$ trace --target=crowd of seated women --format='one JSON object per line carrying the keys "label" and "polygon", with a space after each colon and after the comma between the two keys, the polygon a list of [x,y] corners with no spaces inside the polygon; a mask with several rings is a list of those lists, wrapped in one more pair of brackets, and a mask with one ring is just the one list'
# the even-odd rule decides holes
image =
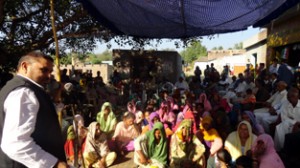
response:
{"label": "crowd of seated women", "polygon": [[[165,90],[161,91],[158,96],[149,97],[145,103],[141,104],[139,97],[133,97],[128,101],[127,110],[123,110],[121,119],[115,115],[113,105],[109,102],[104,102],[98,112],[95,121],[91,122],[86,129],[83,118],[79,115],[75,115],[73,124],[69,126],[65,149],[69,164],[101,168],[113,165],[117,157],[121,157],[130,152],[134,153],[133,160],[136,166],[143,168],[160,168],[169,167],[173,168],[190,167],[224,168],[229,167],[254,167],[267,168],[272,167],[281,168],[285,166],[274,145],[274,134],[277,135],[275,126],[275,133],[269,133],[274,122],[282,123],[276,120],[280,114],[279,107],[275,106],[276,103],[284,107],[289,98],[287,94],[283,95],[288,97],[273,100],[272,96],[280,94],[286,87],[285,82],[279,82],[274,92],[264,90],[267,82],[267,77],[260,77],[264,80],[254,79],[240,73],[238,79],[227,85],[223,80],[221,88],[217,81],[210,83],[206,77],[207,86],[200,86],[200,91],[194,92],[187,87],[183,89],[175,88],[171,93]],[[266,121],[264,116],[277,116],[269,125],[263,125]]]}

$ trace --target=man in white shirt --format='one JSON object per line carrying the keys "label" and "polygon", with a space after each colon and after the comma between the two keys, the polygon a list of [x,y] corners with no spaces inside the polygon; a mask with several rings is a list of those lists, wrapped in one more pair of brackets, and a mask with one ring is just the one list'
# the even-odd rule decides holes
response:
{"label": "man in white shirt", "polygon": [[184,92],[189,90],[189,86],[187,82],[182,78],[184,77],[179,77],[179,82],[178,80],[175,84],[175,88],[180,90],[180,93],[183,94]]}
{"label": "man in white shirt", "polygon": [[292,133],[298,131],[300,127],[300,107],[299,94],[299,90],[296,88],[291,88],[288,93],[287,97],[288,101],[284,104],[280,110],[281,110],[281,122],[280,124],[276,126],[274,141],[275,147],[277,151],[280,151],[283,147],[285,139],[285,135],[289,133]]}
{"label": "man in white shirt", "polygon": [[0,156],[0,168],[21,168],[25,167],[34,168],[64,168],[68,167],[65,156],[63,145],[62,133],[60,128],[56,111],[52,101],[45,91],[44,89],[46,85],[50,80],[51,73],[53,69],[53,59],[39,52],[32,52],[20,58],[17,69],[17,75],[3,87],[0,93],[0,141],[1,145]]}
{"label": "man in white shirt", "polygon": [[276,59],[275,58],[269,68],[269,70],[270,74],[275,73],[277,74],[278,69],[280,65],[278,64],[278,60]]}
{"label": "man in white shirt", "polygon": [[277,92],[273,95],[263,104],[266,107],[254,110],[254,113],[256,117],[257,122],[262,125],[266,133],[270,133],[269,129],[269,125],[277,120],[278,116],[278,115],[280,112],[279,110],[281,106],[287,99],[287,93],[286,89],[287,85],[284,81],[280,81],[277,85]]}

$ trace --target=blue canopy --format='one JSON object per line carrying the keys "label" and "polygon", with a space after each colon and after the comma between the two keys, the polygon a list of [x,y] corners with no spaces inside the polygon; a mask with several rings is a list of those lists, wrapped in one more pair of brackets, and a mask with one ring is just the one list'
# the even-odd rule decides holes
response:
{"label": "blue canopy", "polygon": [[92,15],[103,25],[107,27],[117,34],[123,35],[123,34],[132,36],[150,38],[184,38],[198,36],[210,35],[218,33],[222,33],[243,30],[252,25],[260,26],[266,24],[279,15],[299,2],[299,0],[79,0],[87,11]]}

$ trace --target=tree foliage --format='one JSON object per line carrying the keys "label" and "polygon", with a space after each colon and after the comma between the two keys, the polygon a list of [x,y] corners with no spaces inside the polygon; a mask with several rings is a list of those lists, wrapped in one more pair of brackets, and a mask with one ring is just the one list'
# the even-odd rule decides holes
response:
{"label": "tree foliage", "polygon": [[[15,67],[20,56],[34,50],[39,50],[51,55],[55,54],[55,49],[52,29],[50,19],[50,11],[49,0],[0,0],[0,68],[9,67]],[[77,53],[85,53],[90,52],[95,48],[97,43],[107,43],[107,47],[110,48],[112,44],[108,43],[111,39],[121,46],[130,45],[134,49],[144,48],[146,46],[152,46],[156,47],[162,44],[162,39],[150,39],[130,37],[125,35],[121,36],[118,36],[106,28],[101,25],[82,8],[81,4],[76,1],[70,0],[65,0],[61,1],[55,1],[55,15],[57,35],[59,41],[60,57],[66,62],[70,62],[69,58],[62,58],[68,54],[64,53],[71,50]],[[196,39],[200,39],[196,37],[197,38],[183,39],[178,39],[172,40],[177,48],[188,45]]]}
{"label": "tree foliage", "polygon": [[111,52],[107,50],[106,49],[103,53],[99,54],[91,54],[89,55],[89,59],[92,64],[99,64],[103,62],[101,61],[111,61],[112,59],[112,52]]}
{"label": "tree foliage", "polygon": [[200,40],[198,41],[194,41],[190,43],[190,47],[189,45],[185,50],[180,53],[186,63],[191,63],[196,60],[201,56],[207,56],[207,49],[204,45],[203,47]]}
{"label": "tree foliage", "polygon": [[237,50],[242,49],[243,49],[243,43],[242,42],[234,44],[234,48],[233,46],[234,49],[239,49]]}
{"label": "tree foliage", "polygon": [[223,48],[224,47],[220,46],[219,45],[218,50],[223,50]]}
{"label": "tree foliage", "polygon": [[[101,64],[103,60],[104,61],[111,61],[112,59],[112,52],[108,50],[107,50],[102,53],[98,54],[90,53],[84,53],[86,54],[72,52],[65,55],[60,59],[60,64],[66,65],[71,64],[72,64],[72,57],[74,58],[75,62],[79,62],[89,64]],[[52,56],[53,58],[56,56]]]}
{"label": "tree foliage", "polygon": [[224,50],[223,46],[219,46],[217,47],[213,47],[212,50]]}
{"label": "tree foliage", "polygon": [[[54,42],[50,18],[50,9],[48,0],[40,0],[36,1],[28,0],[0,0],[0,44],[1,56],[5,62],[15,62],[19,56],[23,55],[32,50],[40,50],[49,54],[55,54]],[[68,49],[72,49],[82,53],[92,50],[96,45],[96,42],[106,42],[113,38],[114,34],[102,26],[100,25],[83,10],[81,4],[71,0],[65,0],[63,1],[55,1],[55,15],[57,34],[59,41],[59,45],[61,56],[65,55],[64,52]]]}

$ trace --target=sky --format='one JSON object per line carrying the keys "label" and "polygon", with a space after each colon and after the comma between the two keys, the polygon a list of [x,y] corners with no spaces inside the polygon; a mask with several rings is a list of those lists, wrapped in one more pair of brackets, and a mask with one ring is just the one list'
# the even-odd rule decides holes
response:
{"label": "sky", "polygon": [[[202,43],[202,45],[206,47],[210,51],[213,47],[217,47],[221,46],[225,49],[231,48],[235,46],[233,45],[236,44],[248,39],[258,33],[260,30],[259,28],[255,28],[249,27],[247,30],[235,32],[233,33],[217,34],[213,36],[215,37],[211,39],[210,40],[208,36],[203,36]],[[107,43],[101,44],[97,43],[97,47],[94,51],[96,54],[101,53],[106,50],[119,49],[131,49],[131,46],[120,47],[119,45],[113,42],[111,42],[112,47],[109,49],[106,47]],[[176,48],[174,44],[174,41],[165,40],[164,39],[162,44],[156,48],[151,48],[147,47],[144,49],[151,49],[158,50],[171,49],[179,52],[183,50],[185,48]]]}

